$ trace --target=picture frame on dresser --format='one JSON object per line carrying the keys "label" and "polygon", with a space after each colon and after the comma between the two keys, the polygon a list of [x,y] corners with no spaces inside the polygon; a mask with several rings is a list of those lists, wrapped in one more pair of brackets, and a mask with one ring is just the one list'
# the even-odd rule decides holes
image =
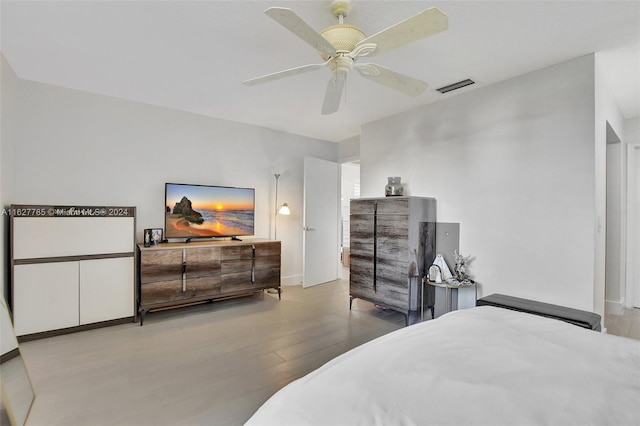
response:
{"label": "picture frame on dresser", "polygon": [[151,229],[151,243],[152,245],[159,244],[163,241],[163,230],[160,228],[155,228]]}
{"label": "picture frame on dresser", "polygon": [[163,230],[160,228],[149,228],[144,230],[144,246],[147,247],[158,244],[162,243],[163,239]]}

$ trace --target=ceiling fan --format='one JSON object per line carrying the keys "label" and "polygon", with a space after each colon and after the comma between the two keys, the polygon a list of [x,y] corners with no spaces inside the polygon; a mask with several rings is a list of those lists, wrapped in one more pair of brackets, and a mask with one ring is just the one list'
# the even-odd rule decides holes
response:
{"label": "ceiling fan", "polygon": [[353,67],[362,76],[377,83],[399,91],[411,96],[417,96],[427,88],[427,83],[373,63],[356,63],[360,58],[375,55],[443,31],[448,28],[448,19],[446,14],[436,7],[432,7],[368,37],[360,28],[343,22],[350,10],[350,0],[334,0],[331,4],[332,14],[338,18],[338,24],[330,26],[318,32],[311,27],[290,8],[272,7],[264,11],[267,15],[317,50],[325,63],[311,64],[280,71],[243,81],[243,84],[251,86],[327,67],[334,73],[328,83],[322,108],[322,114],[331,114],[338,110],[347,74]]}

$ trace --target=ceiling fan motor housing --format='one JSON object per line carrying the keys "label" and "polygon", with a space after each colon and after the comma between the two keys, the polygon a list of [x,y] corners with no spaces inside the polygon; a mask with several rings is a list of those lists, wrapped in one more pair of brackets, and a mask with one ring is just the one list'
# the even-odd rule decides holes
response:
{"label": "ceiling fan motor housing", "polygon": [[331,5],[331,9],[332,13],[335,17],[337,17],[341,16],[346,17],[350,11],[350,1],[348,0],[333,0]]}

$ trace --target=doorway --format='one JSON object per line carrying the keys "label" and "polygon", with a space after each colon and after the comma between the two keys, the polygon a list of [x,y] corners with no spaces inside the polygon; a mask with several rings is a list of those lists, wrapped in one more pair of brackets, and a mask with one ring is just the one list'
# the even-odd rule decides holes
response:
{"label": "doorway", "polygon": [[626,235],[624,231],[626,223],[626,195],[624,190],[626,179],[626,170],[624,147],[616,133],[607,122],[606,128],[606,222],[605,281],[605,302],[608,312],[615,315],[620,315],[624,310],[626,287]]}
{"label": "doorway", "polygon": [[341,214],[340,227],[340,239],[341,261],[342,266],[341,271],[341,278],[349,278],[350,256],[350,200],[356,198],[360,198],[360,163],[358,159],[341,164],[341,199],[340,210]]}
{"label": "doorway", "polygon": [[627,298],[626,307],[631,307],[640,308],[640,262],[636,260],[640,258],[640,142],[629,145],[628,152],[628,159],[627,163],[628,167],[627,216],[628,220],[627,227],[627,233],[628,237],[627,246],[627,253],[628,259],[632,259],[627,265]]}

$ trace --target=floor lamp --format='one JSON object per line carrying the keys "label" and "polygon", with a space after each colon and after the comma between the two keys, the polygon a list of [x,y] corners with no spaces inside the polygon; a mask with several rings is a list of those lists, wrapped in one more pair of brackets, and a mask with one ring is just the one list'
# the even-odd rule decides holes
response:
{"label": "floor lamp", "polygon": [[281,206],[278,205],[278,193],[279,181],[280,173],[273,173],[276,180],[275,193],[275,204],[276,212],[275,210],[274,229],[274,239],[277,239],[277,215],[290,215],[290,210],[287,203],[285,203]]}
{"label": "floor lamp", "polygon": [[[283,203],[283,205],[279,207],[278,200],[278,193],[279,181],[280,173],[273,173],[276,181],[275,192],[275,206],[274,231],[274,239],[277,239],[277,219],[278,215],[290,215],[291,213],[287,203]],[[271,294],[278,294],[278,290],[272,289],[268,289],[267,292]],[[282,292],[282,289],[279,291]]]}

